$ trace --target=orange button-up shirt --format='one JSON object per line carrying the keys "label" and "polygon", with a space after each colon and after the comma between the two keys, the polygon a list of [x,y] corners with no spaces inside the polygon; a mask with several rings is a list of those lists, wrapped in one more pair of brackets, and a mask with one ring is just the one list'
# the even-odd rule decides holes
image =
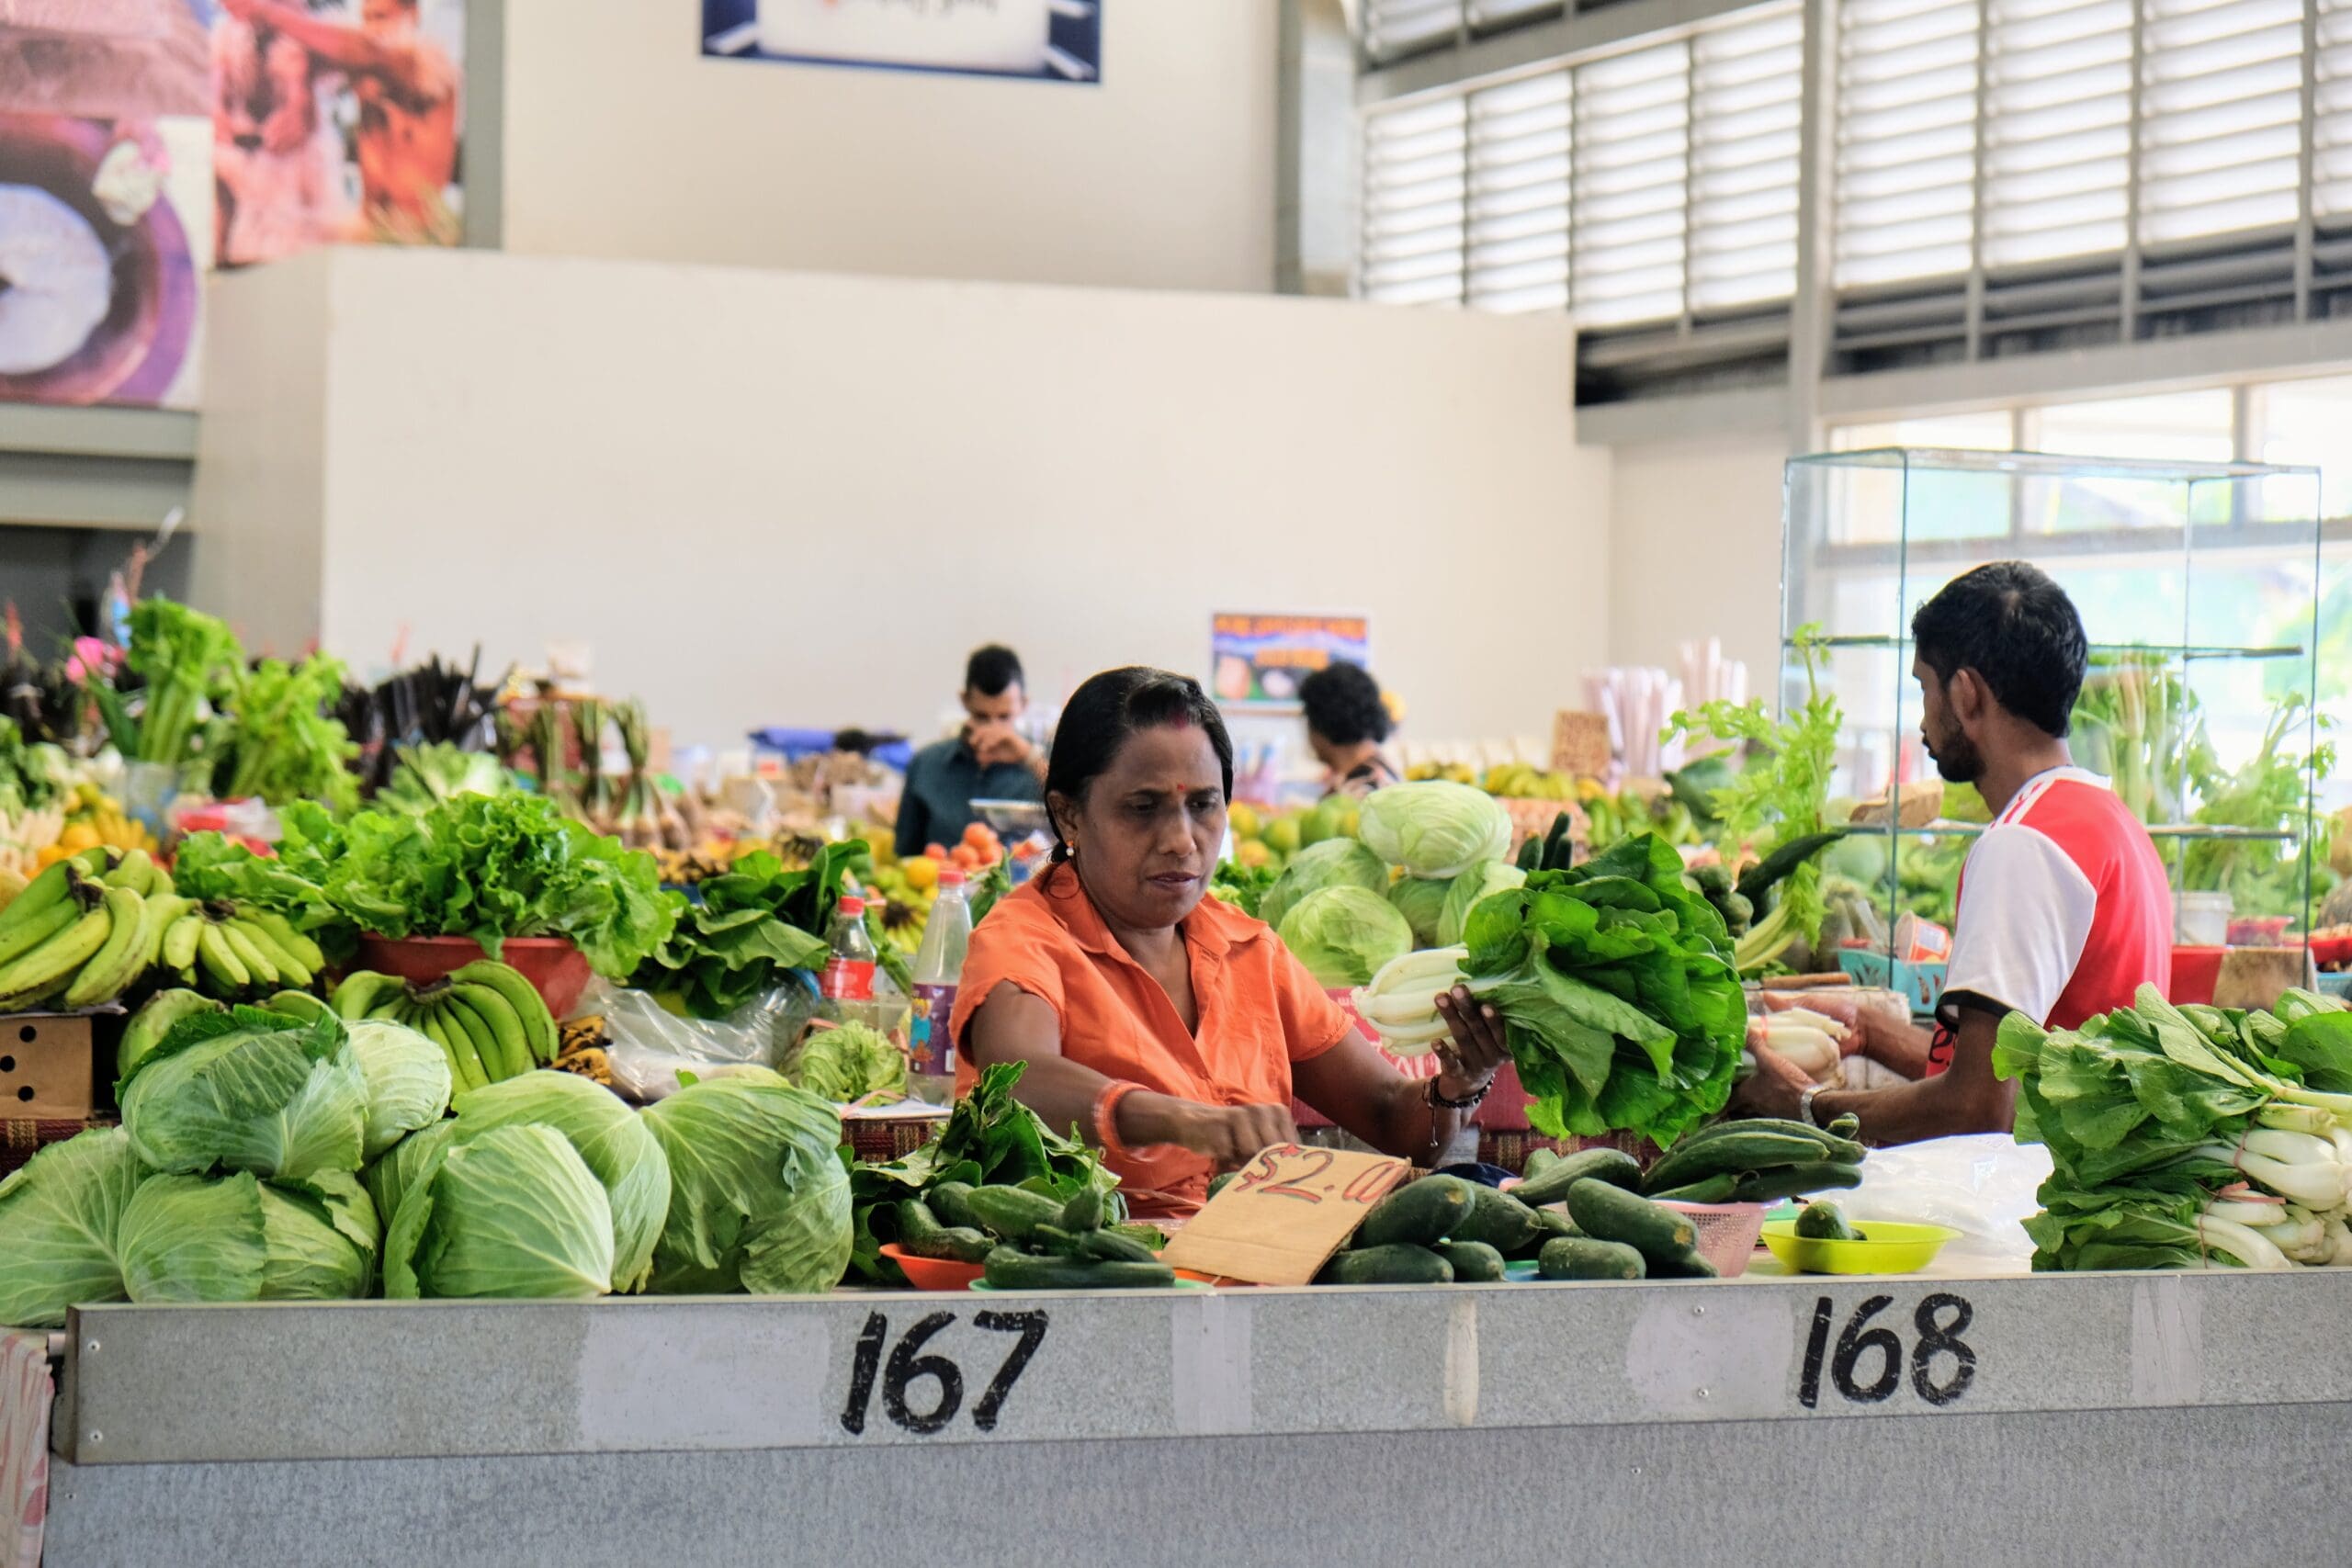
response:
{"label": "orange button-up shirt", "polygon": [[[973,933],[950,1026],[958,1045],[958,1093],[967,1092],[978,1077],[967,1043],[972,1014],[1004,983],[1050,1005],[1058,1019],[1062,1055],[1108,1077],[1198,1103],[1290,1105],[1293,1066],[1336,1047],[1351,1027],[1346,1017],[1267,925],[1212,897],[1204,897],[1182,923],[1199,1023],[1189,1032],[1165,989],[1114,938],[1071,870],[1054,869],[1003,898]],[[1188,1213],[1203,1202],[1213,1168],[1204,1157],[1170,1145],[1154,1145],[1109,1161],[1137,1213]]]}

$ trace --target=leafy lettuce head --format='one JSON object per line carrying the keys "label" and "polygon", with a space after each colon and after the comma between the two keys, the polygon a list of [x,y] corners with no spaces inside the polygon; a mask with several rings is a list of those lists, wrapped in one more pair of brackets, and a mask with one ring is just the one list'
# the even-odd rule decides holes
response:
{"label": "leafy lettuce head", "polygon": [[1304,898],[1285,916],[1280,928],[1281,938],[1326,989],[1365,986],[1385,964],[1414,949],[1413,933],[1406,919],[1384,896],[1356,886],[1325,888]]}
{"label": "leafy lettuce head", "polygon": [[800,1045],[794,1075],[802,1089],[834,1103],[852,1103],[874,1095],[895,1099],[904,1095],[907,1080],[907,1056],[886,1036],[865,1024],[851,1021],[833,1028],[813,1029]]}
{"label": "leafy lettuce head", "polygon": [[812,1293],[830,1290],[840,1281],[850,1261],[853,1239],[850,1179],[836,1153],[842,1127],[832,1105],[770,1073],[748,1068],[729,1077],[695,1083],[647,1108],[640,1115],[671,1160],[672,1186],[667,1221],[655,1249],[651,1289],[664,1293]]}
{"label": "leafy lettuce head", "polygon": [[186,1174],[238,1169],[282,1180],[357,1169],[364,1156],[368,1083],[343,1021],[330,1014],[302,1024],[266,1010],[241,1007],[223,1013],[201,1013],[181,1021],[143,1061],[122,1095],[122,1122],[137,1157],[159,1171]]}
{"label": "leafy lettuce head", "polygon": [[1359,829],[1362,840],[1388,864],[1399,866],[1411,875],[1433,879],[1454,878],[1480,861],[1502,859],[1509,852],[1511,832],[1509,814],[1498,801],[1476,788],[1441,779],[1394,784],[1373,792],[1363,803]]}

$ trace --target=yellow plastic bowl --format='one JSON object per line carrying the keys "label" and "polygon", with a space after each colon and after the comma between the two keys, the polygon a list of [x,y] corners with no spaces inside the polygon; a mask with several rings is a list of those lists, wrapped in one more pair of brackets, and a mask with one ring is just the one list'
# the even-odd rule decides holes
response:
{"label": "yellow plastic bowl", "polygon": [[1794,1234],[1794,1219],[1767,1221],[1761,1238],[1768,1250],[1782,1263],[1800,1272],[1847,1275],[1905,1274],[1926,1268],[1944,1245],[1962,1233],[1941,1225],[1877,1222],[1853,1222],[1863,1240],[1832,1240],[1801,1237]]}

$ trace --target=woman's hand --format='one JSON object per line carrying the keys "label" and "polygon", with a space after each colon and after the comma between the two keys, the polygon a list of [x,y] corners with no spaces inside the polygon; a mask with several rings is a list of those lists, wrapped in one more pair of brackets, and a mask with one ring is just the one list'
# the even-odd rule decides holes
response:
{"label": "woman's hand", "polygon": [[[1297,1142],[1297,1134],[1288,1107],[1270,1104],[1211,1105],[1157,1096],[1142,1136],[1128,1136],[1123,1125],[1123,1140],[1134,1147],[1148,1143],[1173,1144],[1209,1159],[1218,1172],[1239,1168],[1269,1146]],[[1128,1109],[1144,1096],[1133,1095],[1119,1108],[1124,1121]]]}
{"label": "woman's hand", "polygon": [[1442,1066],[1438,1080],[1440,1092],[1449,1099],[1461,1100],[1486,1088],[1510,1055],[1504,1026],[1496,1009],[1477,1001],[1464,987],[1458,986],[1436,998],[1436,1010],[1448,1026],[1449,1036],[1434,1045]]}

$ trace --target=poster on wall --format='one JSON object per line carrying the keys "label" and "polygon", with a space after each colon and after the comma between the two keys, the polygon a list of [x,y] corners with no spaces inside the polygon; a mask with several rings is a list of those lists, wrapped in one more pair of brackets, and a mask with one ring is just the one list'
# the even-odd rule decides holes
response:
{"label": "poster on wall", "polygon": [[1300,679],[1338,660],[1369,667],[1368,617],[1359,615],[1322,615],[1219,613],[1212,617],[1212,691],[1220,703],[1254,706],[1295,705]]}
{"label": "poster on wall", "polygon": [[1001,76],[1091,84],[1101,80],[1101,0],[702,0],[702,47],[707,57]]}
{"label": "poster on wall", "polygon": [[199,399],[204,273],[215,265],[252,265],[324,243],[456,243],[460,235],[464,0],[0,0],[0,400],[192,409]]}

